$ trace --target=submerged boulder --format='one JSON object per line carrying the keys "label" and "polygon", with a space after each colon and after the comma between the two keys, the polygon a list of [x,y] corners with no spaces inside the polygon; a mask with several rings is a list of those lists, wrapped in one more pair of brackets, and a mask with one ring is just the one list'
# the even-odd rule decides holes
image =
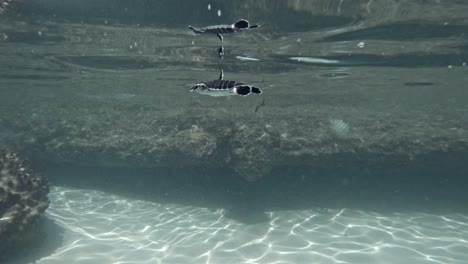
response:
{"label": "submerged boulder", "polygon": [[48,194],[49,190],[48,182],[46,178],[30,170],[17,155],[10,153],[0,153],[0,250],[0,262],[9,255],[13,254],[19,249],[23,248],[34,239],[38,237],[35,228],[49,204]]}
{"label": "submerged boulder", "polygon": [[250,123],[252,124],[237,124],[229,140],[230,147],[231,150],[227,158],[227,162],[233,170],[246,180],[251,182],[259,179],[268,174],[278,159],[280,146],[280,134],[270,125],[256,124]]}

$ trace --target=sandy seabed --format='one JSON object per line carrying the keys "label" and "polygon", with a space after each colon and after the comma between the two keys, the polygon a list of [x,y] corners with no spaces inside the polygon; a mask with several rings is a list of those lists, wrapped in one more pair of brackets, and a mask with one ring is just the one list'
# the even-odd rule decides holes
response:
{"label": "sandy seabed", "polygon": [[195,263],[233,264],[246,263],[286,264],[291,263],[387,263],[391,264],[404,263],[468,263],[468,216],[460,214],[438,215],[423,213],[392,213],[384,214],[350,209],[286,211],[267,212],[270,221],[251,225],[246,225],[225,217],[226,211],[171,204],[160,204],[146,201],[134,200],[98,191],[53,187],[50,194],[51,204],[46,216],[63,229],[61,246],[52,254],[39,260],[37,264],[87,263],[112,264],[123,263],[168,263],[172,264]]}

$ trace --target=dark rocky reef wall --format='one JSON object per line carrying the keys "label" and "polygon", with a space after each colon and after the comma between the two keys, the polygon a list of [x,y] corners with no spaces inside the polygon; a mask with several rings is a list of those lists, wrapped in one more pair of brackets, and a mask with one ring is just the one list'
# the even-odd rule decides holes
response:
{"label": "dark rocky reef wall", "polygon": [[49,204],[48,196],[49,188],[46,178],[30,170],[25,164],[17,155],[9,153],[0,153],[0,251],[0,262],[24,248],[27,247],[32,240],[37,238],[39,234],[35,228]]}

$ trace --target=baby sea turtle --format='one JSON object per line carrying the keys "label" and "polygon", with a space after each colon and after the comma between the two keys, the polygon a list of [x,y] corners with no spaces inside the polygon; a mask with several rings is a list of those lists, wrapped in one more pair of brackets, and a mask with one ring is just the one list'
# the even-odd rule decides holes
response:
{"label": "baby sea turtle", "polygon": [[222,34],[227,33],[232,33],[245,30],[259,27],[259,25],[250,25],[250,24],[247,20],[243,19],[240,20],[231,25],[217,25],[209,26],[202,28],[196,28],[189,25],[189,28],[194,31],[192,32],[199,33],[208,33],[215,34],[219,37],[222,42],[223,38]]}
{"label": "baby sea turtle", "polygon": [[204,94],[216,97],[221,96],[237,95],[246,96],[252,93],[256,94],[260,94],[263,92],[258,88],[251,85],[240,82],[234,81],[224,80],[223,70],[221,70],[218,80],[215,80],[207,82],[199,83],[192,87],[190,91],[195,91],[201,94]]}

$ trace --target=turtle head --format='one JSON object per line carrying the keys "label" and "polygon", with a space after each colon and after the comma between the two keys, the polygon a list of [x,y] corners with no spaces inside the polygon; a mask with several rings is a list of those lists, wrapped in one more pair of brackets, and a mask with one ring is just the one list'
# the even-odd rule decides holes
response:
{"label": "turtle head", "polygon": [[247,20],[243,19],[240,20],[233,24],[233,26],[236,30],[240,30],[239,31],[248,29],[255,28],[259,27],[259,25],[250,25],[250,24]]}
{"label": "turtle head", "polygon": [[234,93],[235,93],[242,96],[246,96],[252,93],[257,94],[261,94],[262,92],[259,88],[251,86],[252,85],[247,85],[243,84],[245,85],[240,85],[235,87],[234,89]]}
{"label": "turtle head", "polygon": [[251,89],[251,93],[257,94],[261,94],[262,92],[262,90],[260,88],[254,87],[252,85]]}

